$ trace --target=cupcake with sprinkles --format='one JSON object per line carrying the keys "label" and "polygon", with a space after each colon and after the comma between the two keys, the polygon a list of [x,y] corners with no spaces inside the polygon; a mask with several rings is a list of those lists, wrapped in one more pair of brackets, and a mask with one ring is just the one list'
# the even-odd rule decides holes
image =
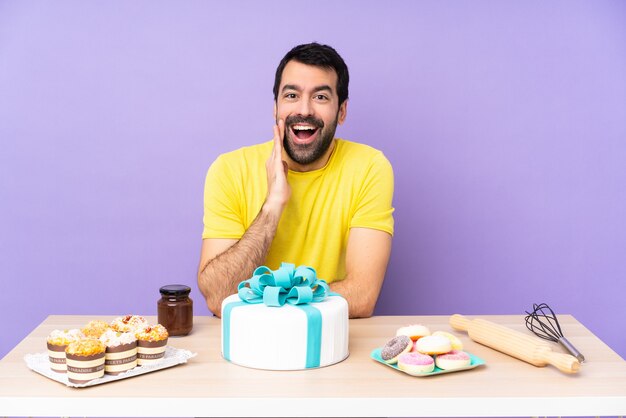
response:
{"label": "cupcake with sprinkles", "polygon": [[88,323],[81,331],[88,338],[93,338],[97,339],[101,337],[105,332],[111,328],[111,327],[107,322],[99,320],[93,320]]}
{"label": "cupcake with sprinkles", "polygon": [[145,328],[135,333],[135,337],[137,338],[137,343],[138,365],[145,365],[157,362],[163,358],[165,351],[169,334],[166,328],[159,324]]}
{"label": "cupcake with sprinkles", "polygon": [[137,366],[137,341],[133,333],[128,332],[124,333],[109,329],[100,336],[100,341],[104,343],[106,347],[105,354],[105,374],[116,375],[125,372]]}
{"label": "cupcake with sprinkles", "polygon": [[67,370],[66,365],[66,357],[65,350],[68,345],[73,342],[85,338],[85,337],[79,329],[72,329],[68,330],[54,330],[47,338],[47,346],[51,370],[58,373],[66,373]]}
{"label": "cupcake with sprinkles", "polygon": [[69,344],[65,351],[67,362],[67,375],[69,383],[82,384],[101,377],[104,375],[105,361],[105,344],[96,339],[83,339]]}
{"label": "cupcake with sprinkles", "polygon": [[114,331],[121,332],[130,332],[135,333],[149,326],[148,321],[144,317],[136,315],[127,315],[123,317],[119,317],[112,321],[111,326]]}

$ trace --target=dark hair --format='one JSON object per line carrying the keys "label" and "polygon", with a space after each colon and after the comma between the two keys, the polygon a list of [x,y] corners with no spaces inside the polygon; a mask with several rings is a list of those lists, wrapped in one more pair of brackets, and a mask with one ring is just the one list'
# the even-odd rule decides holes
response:
{"label": "dark hair", "polygon": [[288,62],[293,60],[305,64],[334,70],[337,75],[337,92],[340,106],[348,97],[348,93],[349,75],[348,68],[341,56],[331,47],[327,45],[322,45],[315,42],[312,43],[299,45],[291,49],[283,58],[277,68],[273,90],[275,102],[278,96],[278,92],[282,78],[282,74],[285,67]]}

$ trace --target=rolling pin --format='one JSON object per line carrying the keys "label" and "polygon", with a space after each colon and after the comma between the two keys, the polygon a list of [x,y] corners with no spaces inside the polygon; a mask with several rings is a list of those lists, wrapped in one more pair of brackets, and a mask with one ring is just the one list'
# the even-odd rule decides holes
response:
{"label": "rolling pin", "polygon": [[467,331],[470,338],[479,343],[536,366],[541,367],[551,364],[565,373],[576,373],[580,367],[580,362],[572,355],[553,352],[550,345],[536,338],[483,319],[475,319],[471,320],[459,314],[455,314],[450,317],[449,323],[455,330]]}

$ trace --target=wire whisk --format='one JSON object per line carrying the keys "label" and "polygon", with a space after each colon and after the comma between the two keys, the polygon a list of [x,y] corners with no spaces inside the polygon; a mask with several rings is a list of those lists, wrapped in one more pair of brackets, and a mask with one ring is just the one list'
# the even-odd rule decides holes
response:
{"label": "wire whisk", "polygon": [[533,304],[533,312],[525,311],[528,315],[525,317],[526,327],[532,332],[539,337],[553,342],[557,342],[561,345],[582,363],[585,359],[583,355],[567,340],[564,336],[557,318],[553,310],[545,303],[538,304]]}

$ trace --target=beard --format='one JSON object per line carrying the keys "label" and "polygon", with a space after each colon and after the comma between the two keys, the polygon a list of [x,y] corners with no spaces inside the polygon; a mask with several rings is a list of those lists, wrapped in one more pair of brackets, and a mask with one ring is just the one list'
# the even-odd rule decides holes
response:
{"label": "beard", "polygon": [[[283,140],[283,146],[288,156],[295,162],[301,165],[308,165],[318,160],[326,153],[333,141],[338,121],[338,112],[334,120],[326,127],[323,121],[312,116],[305,117],[303,116],[288,116],[285,121],[285,132]],[[307,123],[316,127],[319,131],[316,140],[309,144],[297,144],[290,138],[293,133],[291,126],[298,123]]]}

